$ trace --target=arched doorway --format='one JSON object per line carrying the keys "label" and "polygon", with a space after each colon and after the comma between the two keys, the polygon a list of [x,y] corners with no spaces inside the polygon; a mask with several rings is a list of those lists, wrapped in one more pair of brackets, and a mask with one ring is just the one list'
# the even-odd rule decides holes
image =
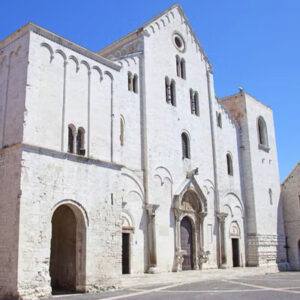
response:
{"label": "arched doorway", "polygon": [[230,233],[232,248],[232,266],[235,267],[240,267],[240,247],[239,243],[240,237],[240,229],[238,224],[235,221],[231,223],[230,229]]}
{"label": "arched doorway", "polygon": [[189,218],[188,217],[184,217],[181,221],[180,226],[181,247],[181,249],[184,251],[183,256],[182,270],[192,270],[193,268],[193,255],[194,257],[193,248],[193,230],[191,222]]}
{"label": "arched doorway", "polygon": [[131,245],[132,235],[134,231],[134,227],[131,219],[127,213],[123,212],[122,213],[122,274],[130,274],[131,272]]}
{"label": "arched doorway", "polygon": [[84,292],[85,288],[85,223],[81,211],[73,205],[66,204],[58,207],[55,211],[52,218],[52,234],[51,245],[50,268],[51,285],[53,293],[61,293]]}

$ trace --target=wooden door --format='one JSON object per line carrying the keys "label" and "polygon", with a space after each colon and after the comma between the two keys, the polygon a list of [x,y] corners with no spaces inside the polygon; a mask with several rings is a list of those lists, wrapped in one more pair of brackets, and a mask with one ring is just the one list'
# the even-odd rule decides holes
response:
{"label": "wooden door", "polygon": [[182,269],[185,270],[192,270],[193,268],[193,234],[192,225],[188,217],[184,217],[181,222],[180,228],[181,236],[181,249],[186,251],[186,255],[183,255],[184,260],[182,265]]}

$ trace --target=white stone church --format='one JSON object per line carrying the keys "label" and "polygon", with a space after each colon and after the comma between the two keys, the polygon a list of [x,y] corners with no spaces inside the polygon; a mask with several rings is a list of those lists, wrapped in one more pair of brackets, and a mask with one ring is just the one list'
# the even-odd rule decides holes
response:
{"label": "white stone church", "polygon": [[238,94],[221,99],[215,95],[212,66],[180,5],[176,4],[129,34],[97,53],[88,50],[32,23],[26,25],[0,42],[0,298],[48,296],[55,291],[74,292],[93,292],[103,286],[115,285],[123,274],[132,274],[254,266],[276,267],[286,261],[285,239],[279,198],[280,186],[272,109],[241,90]]}

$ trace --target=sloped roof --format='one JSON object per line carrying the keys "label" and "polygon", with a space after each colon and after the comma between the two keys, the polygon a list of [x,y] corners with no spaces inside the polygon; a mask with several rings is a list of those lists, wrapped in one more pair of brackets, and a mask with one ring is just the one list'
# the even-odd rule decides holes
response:
{"label": "sloped roof", "polygon": [[284,185],[294,174],[297,170],[299,167],[300,169],[300,161],[299,161],[289,174],[284,180],[281,185]]}

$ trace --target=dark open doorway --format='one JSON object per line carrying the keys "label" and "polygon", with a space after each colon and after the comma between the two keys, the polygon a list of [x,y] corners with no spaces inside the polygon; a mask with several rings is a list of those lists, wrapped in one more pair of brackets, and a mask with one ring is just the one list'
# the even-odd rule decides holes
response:
{"label": "dark open doorway", "polygon": [[122,274],[129,274],[130,272],[130,234],[128,233],[122,233]]}
{"label": "dark open doorway", "polygon": [[52,292],[54,294],[60,294],[78,292],[85,292],[85,234],[86,230],[83,216],[81,212],[77,207],[70,205],[60,205],[55,211],[52,218],[52,235],[51,244],[50,267],[50,272]]}
{"label": "dark open doorway", "polygon": [[238,267],[240,266],[239,251],[239,239],[235,238],[233,238],[232,241],[232,255],[233,263],[233,267]]}

